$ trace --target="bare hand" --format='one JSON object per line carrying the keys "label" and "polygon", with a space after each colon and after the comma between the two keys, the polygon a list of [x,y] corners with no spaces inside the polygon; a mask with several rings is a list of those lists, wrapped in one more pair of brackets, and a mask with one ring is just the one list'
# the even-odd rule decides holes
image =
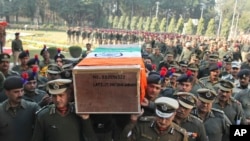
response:
{"label": "bare hand", "polygon": [[85,120],[89,119],[89,116],[91,115],[87,114],[78,114],[81,118]]}
{"label": "bare hand", "polygon": [[138,118],[143,115],[144,111],[143,107],[141,110],[141,113],[137,114],[132,114],[130,117],[131,121],[137,121]]}
{"label": "bare hand", "polygon": [[149,105],[149,100],[146,98],[145,97],[141,103],[141,106],[148,107]]}

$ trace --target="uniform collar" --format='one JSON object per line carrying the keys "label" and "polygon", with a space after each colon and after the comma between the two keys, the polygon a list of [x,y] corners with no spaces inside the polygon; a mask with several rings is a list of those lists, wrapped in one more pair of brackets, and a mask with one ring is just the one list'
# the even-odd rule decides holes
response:
{"label": "uniform collar", "polygon": [[[226,104],[231,105],[232,103],[230,99],[226,102]],[[217,97],[214,102],[214,103],[218,103],[219,105],[219,99]]]}
{"label": "uniform collar", "polygon": [[[28,108],[27,107],[27,104],[25,103],[23,99],[22,99],[19,106],[17,107],[20,107],[24,109]],[[5,108],[6,111],[8,111],[11,107],[12,109],[11,104],[10,106],[8,99],[5,104],[6,105]]]}

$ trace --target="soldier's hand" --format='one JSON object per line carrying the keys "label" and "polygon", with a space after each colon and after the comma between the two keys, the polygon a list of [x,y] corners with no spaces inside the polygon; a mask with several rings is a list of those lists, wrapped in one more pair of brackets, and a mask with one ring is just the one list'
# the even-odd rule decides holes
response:
{"label": "soldier's hand", "polygon": [[78,114],[81,118],[85,120],[89,119],[89,116],[91,115],[87,114]]}
{"label": "soldier's hand", "polygon": [[136,122],[139,117],[143,115],[144,111],[143,107],[141,110],[141,113],[137,114],[132,114],[130,117],[130,118],[132,122]]}
{"label": "soldier's hand", "polygon": [[145,97],[141,103],[141,106],[148,107],[149,105],[149,100],[146,98]]}
{"label": "soldier's hand", "polygon": [[47,93],[42,99],[40,103],[43,105],[46,105],[52,102],[52,99]]}

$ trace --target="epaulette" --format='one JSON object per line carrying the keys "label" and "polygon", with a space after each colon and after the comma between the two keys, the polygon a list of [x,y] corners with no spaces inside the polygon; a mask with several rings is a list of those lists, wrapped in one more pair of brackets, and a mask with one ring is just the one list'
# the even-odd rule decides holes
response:
{"label": "epaulette", "polygon": [[188,135],[186,129],[185,129],[174,123],[172,123],[172,125],[171,129],[169,133],[172,134],[174,134],[174,130],[180,133],[184,136],[187,136]]}
{"label": "epaulette", "polygon": [[142,122],[150,122],[156,118],[153,116],[143,116],[139,118],[139,121]]}
{"label": "epaulette", "polygon": [[221,109],[212,108],[210,109],[215,113],[213,114],[220,115],[222,117],[224,117],[225,114],[224,111],[220,110]]}
{"label": "epaulette", "polygon": [[189,114],[190,118],[197,120],[203,123],[202,119],[194,115],[190,114],[190,116]]}
{"label": "epaulette", "polygon": [[230,97],[231,101],[238,104],[239,105],[241,105],[241,103],[233,97]]}
{"label": "epaulette", "polygon": [[35,115],[37,115],[41,112],[49,107],[49,105],[45,105],[47,106],[44,106],[37,111],[36,111]]}

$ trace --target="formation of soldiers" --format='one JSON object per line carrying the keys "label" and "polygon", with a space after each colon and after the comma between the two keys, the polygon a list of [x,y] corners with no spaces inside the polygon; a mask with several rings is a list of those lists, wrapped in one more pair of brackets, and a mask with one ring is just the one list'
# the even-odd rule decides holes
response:
{"label": "formation of soldiers", "polygon": [[[40,54],[43,59],[39,60],[37,55],[31,57],[28,51],[22,51],[19,55],[20,64],[10,68],[10,55],[4,53],[0,54],[0,135],[1,141],[66,141],[71,140],[78,141],[82,140],[89,141],[134,141],[157,140],[161,141],[165,140],[186,141],[229,141],[229,129],[230,125],[250,125],[250,120],[249,95],[250,89],[249,85],[250,75],[250,55],[249,51],[250,47],[248,42],[240,41],[229,42],[221,39],[206,39],[159,33],[138,32],[142,39],[130,40],[134,43],[142,42],[142,58],[145,64],[145,70],[147,74],[147,82],[145,98],[141,102],[142,114],[76,114],[75,112],[72,70],[74,66],[91,52],[91,43],[86,44],[86,51],[83,51],[82,56],[79,60],[73,60],[65,57],[59,50],[57,56],[51,57],[45,45]],[[117,44],[124,42],[113,38],[108,41]],[[102,40],[101,43],[105,44],[107,40]],[[126,40],[126,44],[130,41]]]}

